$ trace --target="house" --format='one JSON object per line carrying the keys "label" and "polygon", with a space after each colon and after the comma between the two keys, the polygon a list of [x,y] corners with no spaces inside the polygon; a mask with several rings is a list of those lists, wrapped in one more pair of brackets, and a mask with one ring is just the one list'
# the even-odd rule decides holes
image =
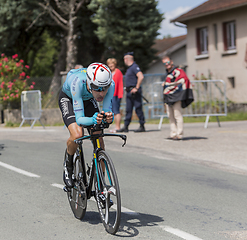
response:
{"label": "house", "polygon": [[157,54],[155,55],[159,58],[158,59],[152,62],[149,67],[145,74],[156,74],[165,73],[165,68],[161,60],[163,56],[168,55],[170,56],[176,65],[178,65],[183,68],[186,69],[187,65],[186,58],[186,34],[181,36],[171,38],[157,39],[154,44],[153,48],[157,50]]}
{"label": "house", "polygon": [[221,79],[225,81],[226,85],[228,99],[237,103],[246,103],[247,101],[246,87],[247,77],[247,29],[246,25],[247,21],[247,0],[209,0],[204,3],[171,21],[175,23],[181,23],[187,25],[187,46],[186,51],[188,68],[187,69],[188,78],[193,79],[193,75],[200,77],[202,73],[206,77],[213,79]]}

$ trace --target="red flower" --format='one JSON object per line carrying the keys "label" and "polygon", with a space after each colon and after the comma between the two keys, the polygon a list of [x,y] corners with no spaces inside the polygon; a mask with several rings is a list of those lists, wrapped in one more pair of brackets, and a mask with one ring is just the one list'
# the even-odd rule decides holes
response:
{"label": "red flower", "polygon": [[21,59],[19,62],[23,63],[24,61]]}
{"label": "red flower", "polygon": [[27,65],[24,66],[28,69],[29,69],[29,66]]}
{"label": "red flower", "polygon": [[32,85],[35,85],[37,83],[33,82],[32,81]]}
{"label": "red flower", "polygon": [[6,55],[3,53],[2,52],[1,57],[4,57]]}
{"label": "red flower", "polygon": [[27,75],[26,78],[29,79],[31,77]]}
{"label": "red flower", "polygon": [[8,62],[8,58],[6,56],[3,60],[4,62]]}
{"label": "red flower", "polygon": [[20,77],[25,77],[26,73],[25,72],[21,72],[23,73],[20,73]]}
{"label": "red flower", "polygon": [[9,66],[7,65],[5,65],[5,68],[9,68]]}
{"label": "red flower", "polygon": [[17,62],[16,65],[16,67],[20,67],[20,63]]}
{"label": "red flower", "polygon": [[18,54],[16,54],[12,56],[13,59],[18,58]]}

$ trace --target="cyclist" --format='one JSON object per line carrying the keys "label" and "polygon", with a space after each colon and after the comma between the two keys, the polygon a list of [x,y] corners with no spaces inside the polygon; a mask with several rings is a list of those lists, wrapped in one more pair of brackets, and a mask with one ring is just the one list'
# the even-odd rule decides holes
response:
{"label": "cyclist", "polygon": [[[73,167],[73,156],[77,149],[77,145],[74,140],[83,136],[85,127],[95,124],[100,124],[103,119],[103,114],[105,113],[107,123],[112,123],[114,116],[112,112],[112,100],[115,88],[114,82],[112,79],[112,75],[110,69],[105,64],[99,63],[92,63],[87,68],[71,69],[68,74],[59,96],[59,106],[62,113],[63,120],[69,131],[70,135],[67,141],[67,148],[65,152],[63,178],[64,182],[67,187],[73,187],[72,173]],[[98,102],[103,102],[103,107],[100,113],[97,101]],[[104,143],[102,138],[100,138],[100,144],[104,150]],[[100,132],[95,132],[96,134]]]}

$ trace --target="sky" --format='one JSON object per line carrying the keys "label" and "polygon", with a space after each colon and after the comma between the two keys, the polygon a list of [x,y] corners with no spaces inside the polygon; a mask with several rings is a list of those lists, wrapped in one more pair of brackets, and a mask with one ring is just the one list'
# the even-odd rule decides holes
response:
{"label": "sky", "polygon": [[173,24],[175,23],[170,23],[170,20],[175,18],[181,15],[198,6],[207,1],[208,0],[158,0],[158,8],[160,12],[165,14],[163,15],[166,18],[163,20],[161,24],[161,29],[159,30],[160,36],[159,34],[158,38],[162,38],[165,36],[170,35],[174,37],[182,35],[187,34],[187,32],[186,28],[178,27]]}

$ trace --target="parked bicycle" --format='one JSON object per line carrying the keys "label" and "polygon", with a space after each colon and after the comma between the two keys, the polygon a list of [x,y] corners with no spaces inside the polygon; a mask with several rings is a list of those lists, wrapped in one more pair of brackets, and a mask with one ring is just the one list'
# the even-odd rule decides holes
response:
{"label": "parked bicycle", "polygon": [[[73,173],[74,187],[70,189],[65,186],[64,189],[67,193],[68,198],[72,211],[77,219],[83,219],[86,212],[87,204],[87,200],[94,196],[96,200],[98,209],[100,214],[101,220],[107,232],[114,235],[118,230],[120,224],[121,214],[121,203],[119,183],[114,165],[108,153],[101,148],[99,138],[107,136],[114,136],[122,138],[124,142],[122,146],[126,145],[127,136],[122,134],[118,134],[104,133],[104,129],[109,127],[108,123],[99,124],[88,127],[89,135],[79,138],[74,141],[79,145],[73,159]],[[90,167],[87,163],[87,170],[84,158],[82,143],[83,141],[88,139],[91,140],[93,145],[93,158]],[[93,133],[100,130],[101,134],[95,134]]]}

